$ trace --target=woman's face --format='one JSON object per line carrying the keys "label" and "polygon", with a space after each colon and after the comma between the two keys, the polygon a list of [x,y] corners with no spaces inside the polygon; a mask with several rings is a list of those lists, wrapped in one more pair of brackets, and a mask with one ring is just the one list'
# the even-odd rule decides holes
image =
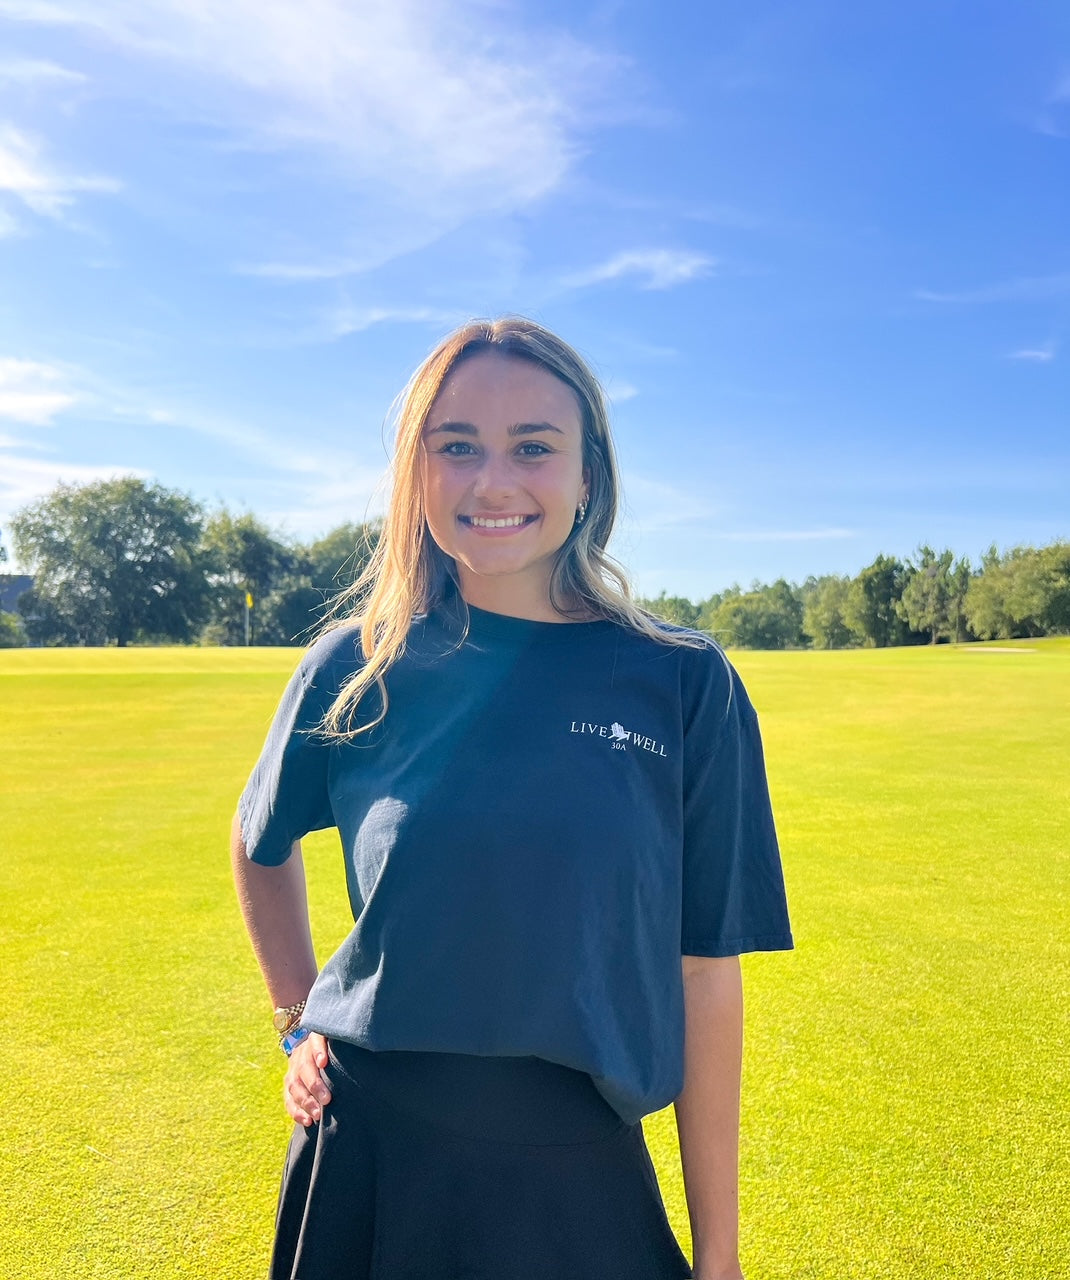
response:
{"label": "woman's face", "polygon": [[483,352],[465,360],[447,377],[432,405],[422,435],[423,486],[427,524],[438,547],[456,562],[463,597],[474,606],[521,617],[560,619],[550,606],[549,585],[555,556],[573,528],[578,504],[587,498],[580,403],[573,389],[540,365],[501,353]]}

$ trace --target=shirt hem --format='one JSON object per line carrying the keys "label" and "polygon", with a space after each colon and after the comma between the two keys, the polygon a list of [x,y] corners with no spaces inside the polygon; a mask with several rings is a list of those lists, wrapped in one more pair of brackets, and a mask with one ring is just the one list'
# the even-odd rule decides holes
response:
{"label": "shirt hem", "polygon": [[794,949],[794,941],[790,932],[780,934],[751,936],[723,941],[712,941],[689,939],[684,939],[681,946],[681,954],[713,958],[720,958],[760,951],[785,951]]}

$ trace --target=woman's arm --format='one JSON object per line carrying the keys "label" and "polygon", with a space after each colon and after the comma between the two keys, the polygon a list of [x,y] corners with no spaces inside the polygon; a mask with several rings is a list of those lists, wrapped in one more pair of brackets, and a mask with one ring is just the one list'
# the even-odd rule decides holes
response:
{"label": "woman's arm", "polygon": [[[288,859],[279,866],[261,866],[248,860],[239,821],[235,816],[231,838],[231,863],[242,914],[274,1007],[283,1007],[304,1000],[318,975],[308,914],[306,884],[300,843],[296,841]],[[330,1102],[330,1093],[319,1072],[327,1064],[326,1041],[315,1033],[294,1048],[284,1086],[286,1111],[299,1123],[307,1125],[319,1119],[320,1107]]]}
{"label": "woman's arm", "polygon": [[675,1105],[686,1197],[693,1238],[694,1274],[697,1280],[742,1280],[738,1251],[738,1158],[743,1009],[741,972],[738,957],[714,958],[683,956],[685,1019],[685,1083]]}
{"label": "woman's arm", "polygon": [[278,1008],[299,1002],[306,997],[317,975],[317,970],[308,915],[306,885],[300,842],[296,842],[288,859],[279,866],[264,866],[251,862],[247,856],[238,816],[231,827],[231,861],[240,906],[255,954],[274,1006]]}

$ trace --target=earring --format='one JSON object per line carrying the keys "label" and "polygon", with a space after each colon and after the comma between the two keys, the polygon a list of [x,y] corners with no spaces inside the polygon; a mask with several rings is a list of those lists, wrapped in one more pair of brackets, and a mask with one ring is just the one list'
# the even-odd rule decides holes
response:
{"label": "earring", "polygon": [[582,523],[585,518],[587,507],[587,499],[582,499],[577,507],[576,520],[577,523]]}

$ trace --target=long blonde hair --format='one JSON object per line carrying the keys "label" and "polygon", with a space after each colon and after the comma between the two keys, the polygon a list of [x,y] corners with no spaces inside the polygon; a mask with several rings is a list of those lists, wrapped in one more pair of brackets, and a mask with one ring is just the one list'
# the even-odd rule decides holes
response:
{"label": "long blonde hair", "polygon": [[[346,683],[325,715],[323,729],[329,736],[350,739],[376,725],[386,715],[387,699],[383,676],[403,652],[413,618],[436,607],[457,580],[455,566],[431,538],[425,516],[420,450],[424,424],[443,383],[463,360],[488,351],[528,361],[546,369],[575,391],[582,412],[583,462],[590,483],[585,519],[576,523],[557,554],[550,580],[550,604],[564,618],[615,620],[661,643],[700,647],[712,646],[712,640],[694,633],[673,630],[633,603],[624,571],[605,550],[618,512],[620,483],[604,395],[598,381],[579,355],[553,333],[526,318],[512,316],[494,320],[471,320],[444,338],[415,372],[401,397],[392,467],[393,491],[378,542],[364,571],[354,583],[335,598],[323,630],[359,626],[365,663]],[[379,687],[381,705],[378,715],[367,724],[355,725],[357,707],[373,684]]]}

